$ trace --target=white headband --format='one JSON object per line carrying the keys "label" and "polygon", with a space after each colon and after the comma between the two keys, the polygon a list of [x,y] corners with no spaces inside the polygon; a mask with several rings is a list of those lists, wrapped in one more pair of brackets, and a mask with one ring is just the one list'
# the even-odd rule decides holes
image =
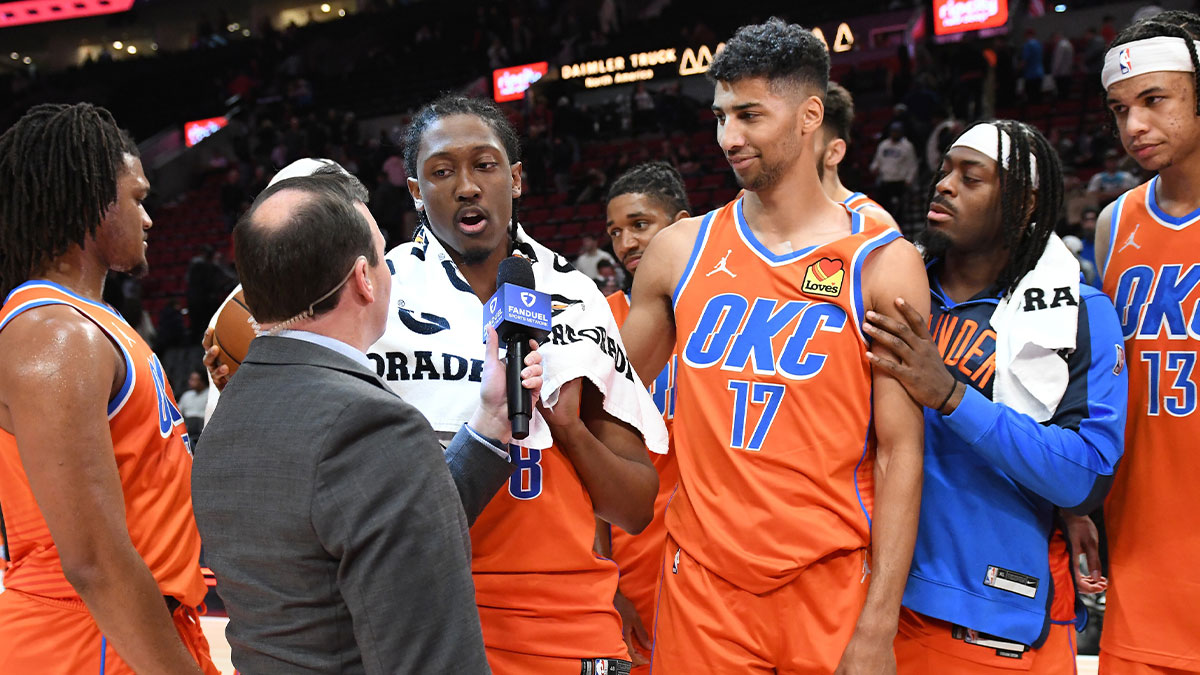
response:
{"label": "white headband", "polygon": [[[1194,72],[1195,68],[1188,47],[1188,41],[1178,37],[1156,36],[1119,45],[1109,50],[1106,54],[1102,74],[1102,84],[1106,91],[1113,84],[1140,75],[1153,72]],[[1195,42],[1191,42],[1191,48],[1200,54],[1200,49]]]}
{"label": "white headband", "polygon": [[[991,123],[982,123],[976,125],[965,132],[951,145],[951,149],[957,147],[965,147],[981,153],[995,161],[1005,169],[1009,169],[1009,155],[1011,144],[1011,139],[1009,134]],[[1030,162],[1030,174],[1033,185],[1036,189],[1038,181],[1036,157],[1031,153],[1029,158]],[[997,149],[999,145],[1002,157],[997,157]]]}

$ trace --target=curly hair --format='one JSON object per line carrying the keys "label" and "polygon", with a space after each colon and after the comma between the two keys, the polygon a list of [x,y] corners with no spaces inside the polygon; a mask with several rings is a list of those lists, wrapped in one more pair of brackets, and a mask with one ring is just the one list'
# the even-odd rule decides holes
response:
{"label": "curly hair", "polygon": [[653,161],[637,165],[628,170],[615,180],[609,190],[606,201],[610,201],[623,194],[638,193],[647,195],[670,216],[682,211],[691,211],[686,190],[681,176],[677,169],[669,163],[661,161]]}
{"label": "curly hair", "polygon": [[787,81],[818,91],[823,98],[829,82],[830,60],[826,47],[813,33],[797,24],[789,24],[775,16],[763,23],[744,26],[738,29],[714,58],[706,77],[715,82],[735,82],[744,78],[762,77],[771,82]]}

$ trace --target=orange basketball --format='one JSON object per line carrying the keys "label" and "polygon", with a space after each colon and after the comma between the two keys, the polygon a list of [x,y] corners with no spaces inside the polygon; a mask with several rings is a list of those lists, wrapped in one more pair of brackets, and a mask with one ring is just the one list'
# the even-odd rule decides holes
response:
{"label": "orange basketball", "polygon": [[213,338],[214,344],[220,348],[219,363],[228,366],[231,375],[238,369],[247,354],[250,342],[256,337],[253,317],[244,299],[243,292],[240,287],[223,305],[217,315]]}

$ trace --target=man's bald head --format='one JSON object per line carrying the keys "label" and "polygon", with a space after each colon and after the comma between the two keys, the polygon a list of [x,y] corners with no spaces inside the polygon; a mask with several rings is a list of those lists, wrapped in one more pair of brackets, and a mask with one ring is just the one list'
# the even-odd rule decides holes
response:
{"label": "man's bald head", "polygon": [[[370,224],[358,209],[356,196],[334,177],[317,175],[283,180],[262,191],[234,229],[235,257],[248,306],[260,324],[284,321],[305,312],[311,304],[339,286],[359,256],[365,257],[371,266],[379,264]],[[335,293],[314,306],[314,315],[319,315],[336,307],[341,294]]]}

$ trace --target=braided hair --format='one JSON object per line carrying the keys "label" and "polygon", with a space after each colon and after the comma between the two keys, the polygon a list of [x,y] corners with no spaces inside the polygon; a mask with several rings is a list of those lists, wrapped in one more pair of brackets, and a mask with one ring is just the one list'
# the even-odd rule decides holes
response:
{"label": "braided hair", "polygon": [[[1038,262],[1060,218],[1063,201],[1063,180],[1061,164],[1056,152],[1041,132],[1031,125],[1012,120],[994,120],[974,123],[969,129],[979,124],[992,124],[1010,137],[1006,157],[1002,136],[998,135],[996,157],[1002,158],[998,165],[1000,221],[1004,230],[1005,245],[1009,252],[1009,260],[996,282],[1008,295],[1012,293],[1023,278]],[[942,177],[939,172],[934,177],[930,198],[936,194],[937,184]],[[1035,186],[1029,159],[1035,158],[1037,177]]]}
{"label": "braided hair", "polygon": [[[489,125],[499,138],[504,148],[510,167],[520,160],[520,147],[519,136],[501,109],[489,100],[470,98],[460,95],[446,94],[421,108],[415,115],[405,134],[403,155],[407,173],[411,178],[418,179],[417,159],[424,132],[436,121],[455,115],[472,115],[479,118]],[[513,198],[511,219],[509,225],[509,254],[513,253],[517,247],[518,199]],[[428,227],[427,215],[419,210],[418,215],[422,227]]]}
{"label": "braided hair", "polygon": [[[1118,34],[1110,45],[1110,49],[1134,41],[1156,37],[1174,37],[1182,39],[1190,46],[1192,42],[1200,38],[1200,16],[1190,12],[1175,10],[1162,12],[1146,19],[1133,23]],[[1200,117],[1200,61],[1194,49],[1188,48],[1194,71],[1193,78],[1196,114]],[[1112,129],[1116,131],[1115,119],[1110,107],[1109,113]]]}
{"label": "braided hair", "polygon": [[86,103],[72,105],[44,104],[33,107],[0,137],[0,299],[26,280],[43,272],[50,261],[63,255],[74,245],[83,247],[99,228],[105,212],[117,199],[117,180],[124,170],[124,154],[140,156],[132,139],[121,131],[108,110]]}
{"label": "braided hair", "polygon": [[681,176],[677,169],[669,163],[661,161],[651,161],[636,166],[628,170],[615,180],[608,191],[606,202],[624,194],[633,193],[645,194],[661,207],[669,217],[681,211],[691,211],[686,190]]}

